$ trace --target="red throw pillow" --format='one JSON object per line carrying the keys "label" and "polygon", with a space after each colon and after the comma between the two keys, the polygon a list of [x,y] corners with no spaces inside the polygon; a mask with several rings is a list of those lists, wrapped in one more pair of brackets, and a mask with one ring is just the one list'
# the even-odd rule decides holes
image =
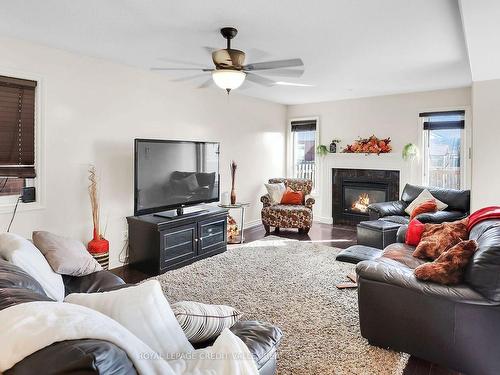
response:
{"label": "red throw pillow", "polygon": [[425,229],[425,224],[421,223],[418,219],[414,219],[412,220],[411,220],[408,226],[406,234],[405,243],[412,246],[417,246],[419,243],[421,239],[423,233]]}
{"label": "red throw pillow", "polygon": [[302,191],[295,191],[288,187],[283,195],[282,199],[281,200],[281,204],[288,205],[301,205],[303,201],[304,197]]}
{"label": "red throw pillow", "polygon": [[411,213],[410,220],[414,219],[417,215],[428,212],[436,212],[437,210],[437,204],[435,200],[436,199],[432,199],[424,202],[415,207]]}
{"label": "red throw pillow", "polygon": [[437,259],[432,262],[426,263],[419,266],[413,271],[417,279],[427,281],[432,281],[441,284],[449,285],[461,283],[464,271],[467,264],[474,253],[477,249],[477,243],[473,240],[466,241],[462,241],[441,254]]}

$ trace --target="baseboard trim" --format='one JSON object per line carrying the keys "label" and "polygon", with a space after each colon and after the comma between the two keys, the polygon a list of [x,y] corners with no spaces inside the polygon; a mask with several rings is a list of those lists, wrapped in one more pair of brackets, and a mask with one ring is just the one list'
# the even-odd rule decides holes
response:
{"label": "baseboard trim", "polygon": [[333,220],[332,217],[318,217],[313,220],[315,222],[326,224],[333,224]]}
{"label": "baseboard trim", "polygon": [[245,223],[245,230],[255,227],[256,227],[262,224],[262,221],[259,219],[255,220],[252,220]]}

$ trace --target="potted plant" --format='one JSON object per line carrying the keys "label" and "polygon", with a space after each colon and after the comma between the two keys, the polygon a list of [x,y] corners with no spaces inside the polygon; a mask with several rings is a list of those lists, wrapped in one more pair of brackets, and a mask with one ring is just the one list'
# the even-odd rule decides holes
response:
{"label": "potted plant", "polygon": [[319,156],[322,157],[326,156],[329,152],[328,147],[325,145],[319,145],[316,147],[316,151]]}
{"label": "potted plant", "polygon": [[330,148],[329,152],[332,153],[336,153],[337,151],[337,143],[338,143],[342,142],[338,139],[333,139],[330,144]]}
{"label": "potted plant", "polygon": [[406,161],[411,161],[418,157],[418,149],[416,145],[412,143],[408,143],[403,147],[402,154],[402,158]]}

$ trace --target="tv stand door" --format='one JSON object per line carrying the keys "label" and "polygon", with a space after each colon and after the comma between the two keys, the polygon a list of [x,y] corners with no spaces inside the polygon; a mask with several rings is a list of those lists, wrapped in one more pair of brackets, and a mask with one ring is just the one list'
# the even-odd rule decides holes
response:
{"label": "tv stand door", "polygon": [[227,236],[227,217],[220,217],[201,221],[199,222],[198,249],[198,254],[199,256],[214,252],[216,252],[226,248]]}
{"label": "tv stand door", "polygon": [[196,223],[191,224],[178,227],[174,227],[160,232],[161,243],[160,244],[160,273],[171,268],[172,266],[195,257],[197,254],[197,227]]}

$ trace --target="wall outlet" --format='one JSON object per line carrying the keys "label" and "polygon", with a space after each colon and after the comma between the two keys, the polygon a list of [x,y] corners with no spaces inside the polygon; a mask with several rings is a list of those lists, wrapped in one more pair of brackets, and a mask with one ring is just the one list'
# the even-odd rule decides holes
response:
{"label": "wall outlet", "polygon": [[122,240],[127,241],[128,239],[128,230],[124,230],[122,233]]}

